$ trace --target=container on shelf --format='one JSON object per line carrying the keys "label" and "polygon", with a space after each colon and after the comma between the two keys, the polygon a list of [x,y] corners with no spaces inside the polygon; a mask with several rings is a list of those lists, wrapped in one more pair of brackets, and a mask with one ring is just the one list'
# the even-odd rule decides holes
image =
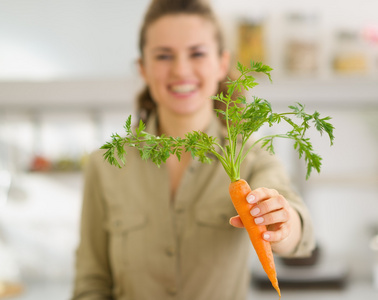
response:
{"label": "container on shelf", "polygon": [[319,70],[319,41],[320,37],[319,24],[319,18],[317,14],[313,13],[291,13],[285,16],[286,26],[284,61],[284,65],[287,72],[295,74],[309,74],[313,75]]}
{"label": "container on shelf", "polygon": [[369,68],[368,65],[368,57],[367,48],[361,36],[358,31],[354,30],[341,30],[336,33],[335,50],[333,58],[333,69],[336,73],[341,74],[358,74],[367,73]]}
{"label": "container on shelf", "polygon": [[371,66],[371,72],[373,76],[378,74],[378,23],[376,24],[368,25],[363,28],[362,34],[364,41],[366,41],[368,45],[370,58],[369,62]]}
{"label": "container on shelf", "polygon": [[250,65],[251,60],[253,61],[266,63],[266,59],[265,38],[265,30],[264,21],[259,18],[252,18],[248,19],[243,19],[238,25],[238,37],[237,60],[244,65]]}

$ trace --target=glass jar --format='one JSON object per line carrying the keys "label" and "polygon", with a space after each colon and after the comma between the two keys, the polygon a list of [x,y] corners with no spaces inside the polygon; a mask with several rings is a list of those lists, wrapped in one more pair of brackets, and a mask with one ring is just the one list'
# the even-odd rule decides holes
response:
{"label": "glass jar", "polygon": [[369,63],[370,65],[371,73],[374,77],[378,75],[378,22],[377,24],[367,25],[363,30],[363,34],[362,34],[364,39],[368,45],[370,57]]}
{"label": "glass jar", "polygon": [[335,72],[341,74],[366,73],[368,70],[368,57],[365,46],[361,37],[357,31],[349,30],[340,30],[336,35],[336,44],[334,56],[333,61],[333,68]]}
{"label": "glass jar", "polygon": [[319,68],[319,20],[318,15],[314,14],[296,13],[291,13],[286,16],[286,33],[285,66],[286,70],[290,73],[313,74],[317,72]]}
{"label": "glass jar", "polygon": [[238,24],[238,55],[237,53],[238,61],[244,65],[249,66],[251,61],[260,62],[266,62],[266,57],[264,39],[264,24],[262,20],[245,19]]}

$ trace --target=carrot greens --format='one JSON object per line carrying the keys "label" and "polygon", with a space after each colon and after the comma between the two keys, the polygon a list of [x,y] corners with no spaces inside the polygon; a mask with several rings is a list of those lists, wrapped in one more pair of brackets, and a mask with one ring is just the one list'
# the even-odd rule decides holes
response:
{"label": "carrot greens", "polygon": [[[310,139],[306,136],[307,130],[313,127],[321,134],[326,133],[332,146],[334,138],[333,132],[334,128],[330,121],[330,117],[321,117],[317,111],[311,114],[306,113],[304,105],[297,103],[288,107],[290,111],[282,113],[274,113],[270,104],[267,100],[252,95],[252,100],[248,102],[246,96],[241,93],[259,85],[251,74],[256,72],[266,74],[271,82],[271,68],[259,62],[252,62],[248,68],[238,62],[237,66],[240,76],[235,80],[227,79],[227,93],[221,93],[211,98],[215,101],[220,101],[226,106],[225,110],[215,109],[216,113],[225,119],[227,128],[226,146],[222,146],[219,140],[200,131],[187,132],[185,138],[173,137],[164,135],[158,136],[147,134],[145,125],[141,120],[135,130],[132,126],[131,116],[129,116],[125,124],[126,137],[122,137],[116,133],[111,136],[112,140],[100,147],[106,150],[104,157],[110,164],[120,167],[125,164],[127,155],[126,146],[138,148],[142,160],[152,160],[158,167],[167,160],[170,155],[176,155],[179,160],[183,151],[190,152],[193,158],[197,158],[200,162],[209,163],[213,160],[208,155],[213,154],[221,163],[233,183],[240,179],[240,168],[248,153],[257,145],[274,154],[274,146],[273,141],[277,138],[292,139],[294,148],[298,153],[300,158],[304,157],[307,167],[306,179],[308,178],[313,170],[320,172],[321,162],[321,157],[314,152]],[[252,143],[248,143],[252,135],[264,125],[273,126],[282,122],[288,124],[290,129],[285,132],[263,136]]]}

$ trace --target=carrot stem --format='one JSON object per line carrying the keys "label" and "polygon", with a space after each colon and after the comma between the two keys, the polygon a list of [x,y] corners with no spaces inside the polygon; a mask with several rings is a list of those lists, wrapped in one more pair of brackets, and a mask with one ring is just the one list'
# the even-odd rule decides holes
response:
{"label": "carrot stem", "polygon": [[234,206],[242,221],[244,226],[248,233],[253,246],[264,270],[273,286],[281,299],[281,292],[278,283],[273,254],[270,243],[266,241],[262,238],[263,233],[267,230],[265,225],[255,225],[254,218],[250,213],[250,211],[253,206],[246,201],[246,197],[251,191],[249,184],[245,180],[241,179],[230,183],[229,188],[229,192]]}

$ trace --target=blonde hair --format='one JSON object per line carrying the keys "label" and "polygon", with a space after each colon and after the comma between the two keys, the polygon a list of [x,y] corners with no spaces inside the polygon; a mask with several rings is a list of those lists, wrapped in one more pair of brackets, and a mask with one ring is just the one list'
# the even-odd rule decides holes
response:
{"label": "blonde hair", "polygon": [[[141,58],[143,61],[143,50],[146,43],[146,33],[149,27],[152,24],[163,16],[181,14],[194,15],[199,16],[209,21],[214,25],[215,31],[215,36],[218,46],[219,56],[224,52],[224,40],[219,23],[210,5],[204,0],[153,0],[148,8],[143,21],[139,37],[139,49]],[[137,101],[137,114],[139,119],[146,122],[152,113],[156,112],[156,105],[149,91],[148,86],[145,86],[138,96]],[[214,101],[214,108],[223,109],[223,105],[218,101]],[[225,88],[220,85],[218,92],[225,92]]]}

